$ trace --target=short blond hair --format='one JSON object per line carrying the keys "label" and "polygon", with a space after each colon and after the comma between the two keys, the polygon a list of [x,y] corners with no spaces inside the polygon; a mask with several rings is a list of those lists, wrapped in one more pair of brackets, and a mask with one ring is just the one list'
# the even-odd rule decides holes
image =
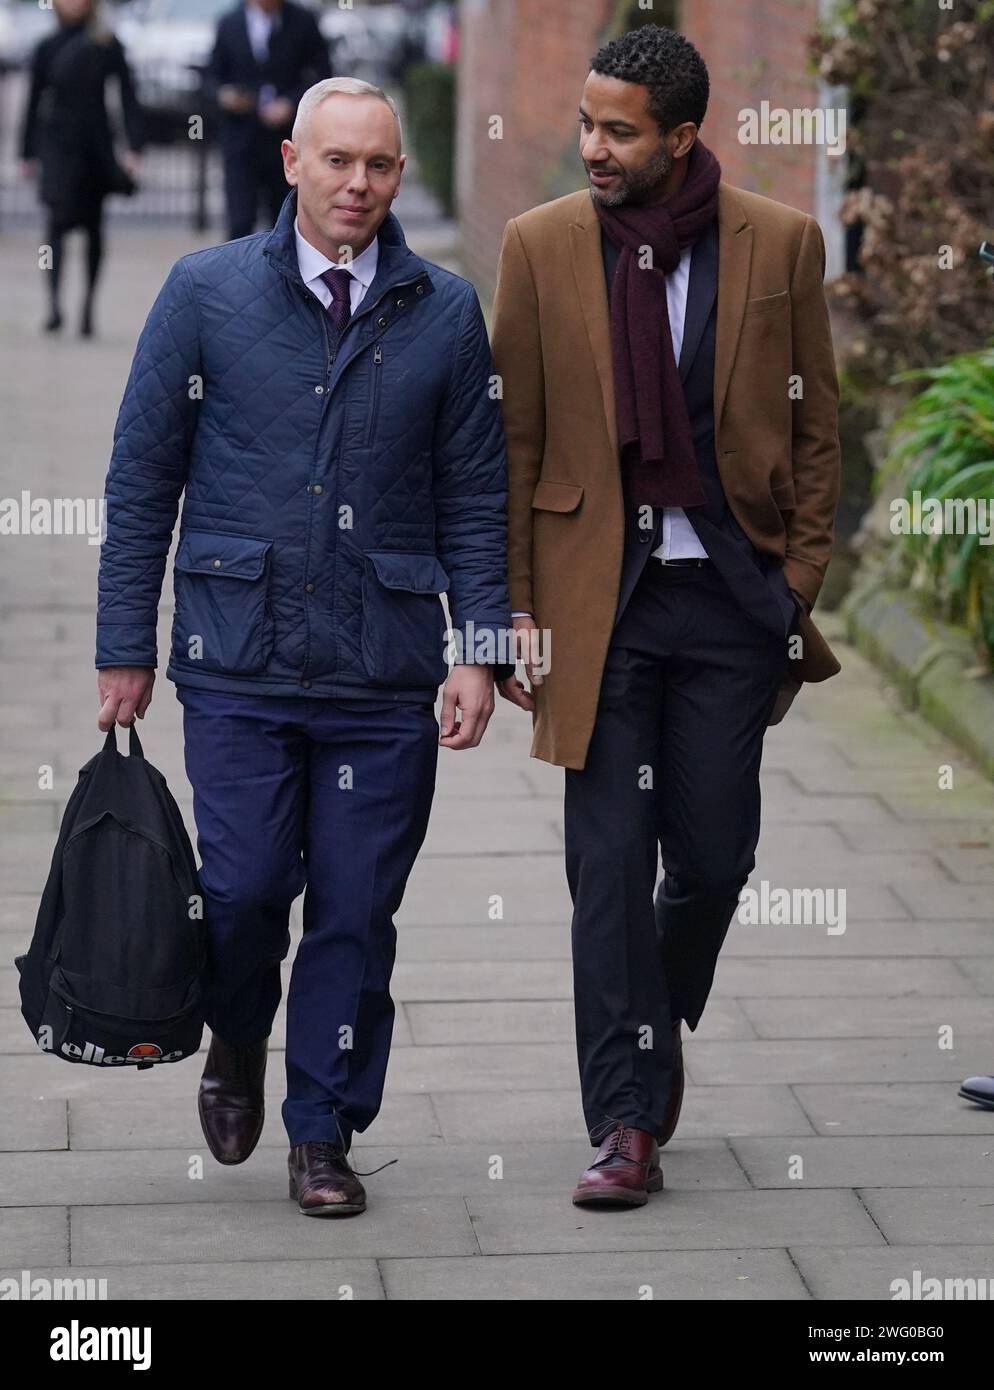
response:
{"label": "short blond hair", "polygon": [[403,149],[402,127],[397,104],[384,90],[363,80],[346,77],[336,77],[320,81],[306,90],[299,101],[291,134],[291,138],[294,143],[298,142],[308,121],[318,107],[329,97],[338,94],[375,97],[385,102],[393,114],[397,125],[399,148]]}

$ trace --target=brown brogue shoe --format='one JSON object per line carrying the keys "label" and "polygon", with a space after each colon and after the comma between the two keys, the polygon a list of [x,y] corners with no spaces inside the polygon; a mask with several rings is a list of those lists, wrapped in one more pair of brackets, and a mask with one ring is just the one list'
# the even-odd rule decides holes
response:
{"label": "brown brogue shoe", "polygon": [[673,1026],[672,1033],[672,1073],[670,1089],[666,1109],[661,1127],[656,1137],[660,1147],[664,1146],[673,1136],[680,1116],[685,1084],[681,1031],[681,1020],[677,1019]]}
{"label": "brown brogue shoe", "polygon": [[255,1148],[262,1131],[264,1119],[264,1081],[268,1051],[268,1037],[257,1043],[242,1047],[225,1043],[217,1034],[213,1034],[198,1094],[198,1110],[202,1129],[212,1154],[222,1164],[232,1165],[244,1162]]}
{"label": "brown brogue shoe", "polygon": [[289,1196],[298,1201],[298,1210],[305,1215],[330,1217],[356,1214],[366,1210],[366,1196],[364,1187],[349,1164],[346,1153],[340,1144],[324,1141],[313,1141],[292,1147],[288,1157],[289,1181]]}
{"label": "brown brogue shoe", "polygon": [[663,1189],[663,1175],[659,1162],[658,1144],[653,1134],[647,1131],[618,1124],[605,1138],[592,1165],[586,1169],[572,1195],[574,1205],[596,1204],[634,1206],[646,1205],[649,1194]]}

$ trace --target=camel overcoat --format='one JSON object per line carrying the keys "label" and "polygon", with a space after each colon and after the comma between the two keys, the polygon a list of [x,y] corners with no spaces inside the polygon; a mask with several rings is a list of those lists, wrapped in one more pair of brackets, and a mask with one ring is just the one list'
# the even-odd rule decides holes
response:
{"label": "camel overcoat", "polygon": [[[491,341],[502,392],[509,467],[509,579],[512,611],[529,611],[547,635],[549,671],[537,689],[531,756],[565,767],[583,768],[595,718],[604,663],[616,616],[624,547],[623,499],[617,435],[608,304],[599,221],[590,194],[586,189],[538,207],[508,222],[502,241]],[[722,182],[719,188],[719,255],[714,393],[715,453],[728,506],[755,548],[781,562],[787,583],[814,605],[830,558],[839,488],[838,383],[824,287],[825,249],[818,222],[805,213]],[[800,624],[804,655],[790,669],[800,681],[823,681],[841,666],[808,616]]]}

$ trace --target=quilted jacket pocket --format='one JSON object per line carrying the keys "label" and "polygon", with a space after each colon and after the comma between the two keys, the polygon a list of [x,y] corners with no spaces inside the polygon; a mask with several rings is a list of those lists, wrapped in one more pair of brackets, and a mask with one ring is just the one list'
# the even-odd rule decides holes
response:
{"label": "quilted jacket pocket", "polygon": [[196,669],[227,674],[252,674],[264,671],[273,643],[273,622],[268,603],[269,554],[273,540],[189,529],[182,534],[176,557],[174,583],[176,606],[172,639],[173,658]]}
{"label": "quilted jacket pocket", "polygon": [[448,576],[435,555],[414,552],[382,551],[365,553],[362,584],[362,660],[367,673],[375,682],[392,686],[437,688],[448,674],[445,614],[438,594],[448,588]]}

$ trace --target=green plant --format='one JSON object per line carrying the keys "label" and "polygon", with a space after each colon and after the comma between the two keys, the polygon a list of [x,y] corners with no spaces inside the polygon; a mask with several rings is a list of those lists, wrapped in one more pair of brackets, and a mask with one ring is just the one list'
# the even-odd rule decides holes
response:
{"label": "green plant", "polygon": [[422,183],[440,202],[447,216],[452,216],[454,206],[455,68],[447,64],[426,62],[414,65],[408,73],[406,88],[406,104],[419,176]]}
{"label": "green plant", "polygon": [[[994,546],[982,534],[994,511],[994,349],[993,345],[976,352],[963,353],[934,368],[899,374],[898,380],[925,380],[931,383],[905,407],[891,428],[892,447],[878,483],[899,478],[907,508],[903,515],[914,515],[917,494],[919,526],[900,531],[902,549],[910,561],[912,577],[952,619],[963,621],[987,661],[994,657]],[[979,525],[949,528],[941,521],[948,506],[951,516],[966,519],[972,514]],[[930,531],[923,514],[927,511],[939,529]]]}

